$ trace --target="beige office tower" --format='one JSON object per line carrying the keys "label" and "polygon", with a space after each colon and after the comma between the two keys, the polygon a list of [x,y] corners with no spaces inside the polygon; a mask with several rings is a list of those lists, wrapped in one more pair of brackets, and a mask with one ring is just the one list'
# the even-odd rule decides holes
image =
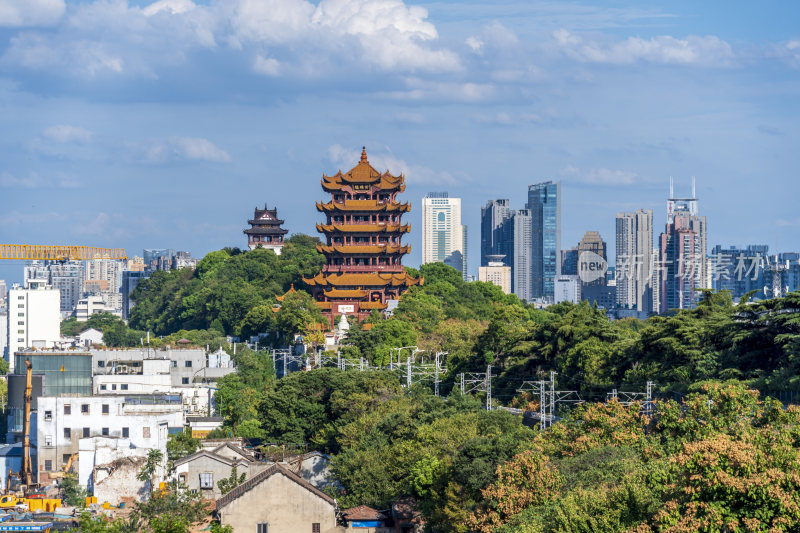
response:
{"label": "beige office tower", "polygon": [[649,313],[653,312],[653,278],[654,274],[653,251],[653,211],[641,209],[634,212],[620,213],[616,214],[616,295],[618,307]]}
{"label": "beige office tower", "polygon": [[479,281],[491,283],[499,287],[506,294],[511,294],[511,267],[504,264],[501,260],[506,256],[500,255],[487,255],[488,265],[479,267]]}
{"label": "beige office tower", "polygon": [[422,264],[437,262],[442,262],[459,270],[466,280],[467,273],[466,226],[461,225],[461,198],[450,198],[447,193],[429,193],[422,201]]}

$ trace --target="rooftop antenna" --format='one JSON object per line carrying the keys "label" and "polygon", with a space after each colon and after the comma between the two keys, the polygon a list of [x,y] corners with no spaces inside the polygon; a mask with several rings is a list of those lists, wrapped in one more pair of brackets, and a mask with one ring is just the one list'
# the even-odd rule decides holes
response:
{"label": "rooftop antenna", "polygon": [[670,176],[670,199],[673,198],[674,198],[674,187],[673,178],[674,177]]}

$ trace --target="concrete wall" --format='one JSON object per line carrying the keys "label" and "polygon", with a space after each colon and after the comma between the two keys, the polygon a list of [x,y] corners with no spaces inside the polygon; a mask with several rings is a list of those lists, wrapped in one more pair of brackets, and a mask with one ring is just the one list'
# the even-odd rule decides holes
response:
{"label": "concrete wall", "polygon": [[[129,439],[94,437],[96,438],[80,439],[79,472],[79,483],[98,498],[98,502],[108,502],[116,506],[120,501],[133,499],[140,501],[146,498],[150,491],[150,484],[135,479],[145,462],[149,449],[133,447]],[[157,470],[155,476],[157,481],[161,480],[165,474],[165,468],[163,464]],[[161,450],[166,457],[165,446]]]}
{"label": "concrete wall", "polygon": [[335,506],[331,503],[291,480],[281,473],[276,473],[222,508],[219,512],[221,524],[232,526],[236,533],[256,533],[258,523],[269,523],[269,533],[311,533],[313,523],[320,523],[320,533],[338,533],[344,530],[336,525]]}

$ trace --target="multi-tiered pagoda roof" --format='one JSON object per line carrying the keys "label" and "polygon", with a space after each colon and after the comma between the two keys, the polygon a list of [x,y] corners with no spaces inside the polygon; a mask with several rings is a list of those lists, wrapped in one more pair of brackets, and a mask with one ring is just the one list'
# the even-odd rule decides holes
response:
{"label": "multi-tiered pagoda roof", "polygon": [[384,310],[389,300],[398,299],[409,287],[423,282],[406,274],[401,261],[402,256],[410,251],[410,246],[401,244],[402,235],[410,231],[410,225],[401,223],[402,215],[410,210],[410,204],[396,201],[396,195],[405,190],[404,175],[395,176],[388,172],[381,173],[369,164],[365,150],[362,150],[361,161],[346,174],[339,171],[333,176],[323,175],[321,184],[324,191],[332,194],[329,202],[316,204],[318,210],[326,216],[326,221],[317,225],[317,230],[325,235],[325,243],[317,246],[318,250],[326,256],[326,264],[318,275],[303,280],[309,285],[318,304],[333,323],[336,316],[350,313],[363,320],[373,309]]}
{"label": "multi-tiered pagoda roof", "polygon": [[285,220],[277,218],[277,208],[268,209],[265,203],[264,209],[255,208],[253,219],[247,220],[251,227],[242,231],[248,236],[248,245],[251,250],[261,247],[274,250],[276,254],[280,255],[284,242],[284,236],[289,232],[281,227]]}

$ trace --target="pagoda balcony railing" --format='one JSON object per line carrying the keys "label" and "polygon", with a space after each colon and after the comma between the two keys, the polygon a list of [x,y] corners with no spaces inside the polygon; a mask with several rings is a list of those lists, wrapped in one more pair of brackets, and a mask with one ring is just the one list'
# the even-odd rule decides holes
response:
{"label": "pagoda balcony railing", "polygon": [[328,272],[362,272],[366,273],[378,271],[390,271],[399,272],[403,271],[403,265],[325,265],[324,270]]}

